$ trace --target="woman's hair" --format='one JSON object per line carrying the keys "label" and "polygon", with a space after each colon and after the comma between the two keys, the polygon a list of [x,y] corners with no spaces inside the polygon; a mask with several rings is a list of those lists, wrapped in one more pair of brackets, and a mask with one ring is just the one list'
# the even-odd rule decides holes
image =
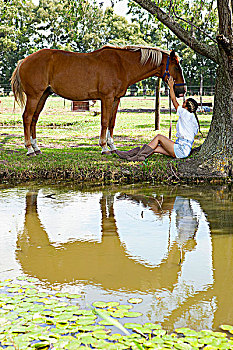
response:
{"label": "woman's hair", "polygon": [[198,104],[197,101],[192,98],[188,98],[186,101],[186,107],[187,107],[189,112],[191,113],[195,113],[196,112],[198,108]]}
{"label": "woman's hair", "polygon": [[186,101],[186,105],[185,105],[187,108],[189,112],[194,114],[198,124],[198,128],[200,133],[202,134],[200,130],[200,125],[197,115],[198,104],[197,101],[192,98],[188,98]]}

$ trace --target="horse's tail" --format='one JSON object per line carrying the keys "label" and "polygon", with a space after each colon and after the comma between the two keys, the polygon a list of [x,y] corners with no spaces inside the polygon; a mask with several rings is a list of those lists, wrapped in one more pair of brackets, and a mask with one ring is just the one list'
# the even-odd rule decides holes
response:
{"label": "horse's tail", "polygon": [[14,94],[15,99],[18,104],[23,108],[25,105],[25,94],[22,85],[19,73],[19,69],[21,64],[23,60],[20,60],[17,65],[17,66],[14,71],[11,78],[11,87]]}

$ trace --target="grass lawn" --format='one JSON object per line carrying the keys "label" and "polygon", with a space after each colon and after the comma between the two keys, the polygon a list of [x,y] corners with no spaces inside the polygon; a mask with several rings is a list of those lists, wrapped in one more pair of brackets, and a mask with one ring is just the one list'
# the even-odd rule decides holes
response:
{"label": "grass lawn", "polygon": [[[20,108],[16,105],[14,110],[14,97],[1,97],[0,112],[0,148],[1,152],[0,163],[0,174],[1,182],[15,182],[36,179],[54,178],[59,179],[73,179],[78,181],[111,182],[128,182],[162,180],[171,178],[167,171],[167,163],[170,163],[171,158],[160,155],[153,155],[145,163],[131,163],[120,159],[115,155],[101,156],[101,149],[98,145],[100,130],[100,105],[99,101],[86,112],[77,112],[71,111],[71,102],[58,97],[50,97],[38,120],[37,129],[37,139],[43,155],[35,157],[26,157],[26,150],[24,146],[23,128]],[[117,147],[126,150],[132,147],[146,143],[158,132],[168,136],[170,121],[169,114],[161,113],[160,131],[154,131],[154,112],[146,113],[135,113],[133,109],[154,109],[154,97],[126,97],[121,100],[114,130],[114,140]],[[212,114],[198,114],[200,120],[201,130],[205,139],[208,132]],[[172,139],[175,140],[175,129],[177,117],[173,112],[172,117]],[[161,97],[161,108],[168,108],[168,97]],[[203,143],[204,139],[199,133],[195,140],[194,147]],[[129,113],[119,111],[123,109],[132,109]],[[206,97],[202,102],[211,101],[211,97]],[[178,160],[172,162],[173,167]],[[178,102],[182,104],[182,98]]]}

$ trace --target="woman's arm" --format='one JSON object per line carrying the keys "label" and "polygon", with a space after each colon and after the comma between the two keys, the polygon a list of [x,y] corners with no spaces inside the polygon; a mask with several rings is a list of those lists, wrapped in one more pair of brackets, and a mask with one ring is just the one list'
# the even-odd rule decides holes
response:
{"label": "woman's arm", "polygon": [[177,102],[174,90],[174,81],[172,76],[170,76],[167,81],[168,84],[170,89],[170,96],[173,104],[176,110],[178,109],[179,103]]}

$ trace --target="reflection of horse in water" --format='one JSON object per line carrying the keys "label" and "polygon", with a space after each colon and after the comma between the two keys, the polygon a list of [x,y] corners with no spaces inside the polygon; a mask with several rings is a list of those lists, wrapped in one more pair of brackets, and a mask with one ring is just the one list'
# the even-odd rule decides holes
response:
{"label": "reflection of horse in water", "polygon": [[154,290],[158,288],[163,288],[172,289],[177,280],[178,273],[180,268],[177,263],[179,260],[179,249],[178,244],[174,243],[167,255],[158,267],[154,268],[149,268],[140,263],[134,261],[128,257],[123,246],[118,238],[118,234],[114,212],[113,201],[114,195],[103,195],[100,201],[102,220],[101,219],[102,235],[102,242],[100,243],[73,241],[65,243],[58,247],[52,245],[38,215],[37,202],[38,192],[28,192],[26,196],[26,207],[24,227],[23,233],[19,235],[17,243],[17,258],[21,265],[24,272],[51,283],[58,282],[68,282],[76,280],[87,281],[90,283],[99,284],[108,289],[124,289],[144,291]]}
{"label": "reflection of horse in water", "polygon": [[[98,285],[105,289],[147,293],[163,291],[165,288],[165,294],[160,301],[153,303],[147,315],[153,321],[162,319],[164,327],[177,323],[193,320],[193,325],[198,318],[197,329],[202,318],[204,327],[211,325],[216,329],[220,321],[228,325],[232,317],[232,308],[230,308],[233,291],[233,287],[231,275],[233,260],[233,236],[229,238],[229,233],[232,233],[232,201],[227,208],[221,204],[215,208],[213,203],[205,192],[195,191],[192,195],[191,205],[195,214],[194,204],[200,204],[200,212],[205,214],[201,221],[201,225],[198,231],[198,254],[190,261],[186,255],[182,265],[178,265],[180,256],[179,245],[176,241],[159,266],[154,268],[144,266],[128,257],[118,237],[116,218],[118,214],[116,203],[119,197],[115,195],[103,195],[100,201],[102,217],[101,223],[103,239],[101,243],[79,242],[69,242],[58,247],[52,245],[38,215],[37,200],[37,192],[28,192],[26,196],[26,207],[24,227],[22,233],[18,235],[16,257],[21,266],[24,273],[34,276],[44,281],[62,283],[80,281]],[[121,194],[121,198],[126,197],[136,203],[142,203],[142,210],[146,212],[146,208],[153,211],[154,215],[162,218],[164,212],[168,216],[172,213],[173,229],[177,218],[175,211],[175,195],[158,198],[138,195],[134,189],[133,193]],[[193,286],[197,283],[197,290],[186,293],[185,286],[185,270],[191,286],[194,277]],[[187,267],[190,263],[194,263],[194,276],[187,275]],[[195,244],[195,240],[190,238],[185,246],[185,252],[191,249],[189,245]],[[209,247],[202,234],[209,236],[211,232],[216,232],[209,237]],[[185,199],[190,196],[190,188],[182,191],[183,194],[186,190]],[[221,218],[228,216],[228,226]],[[224,234],[219,235],[219,227],[224,228]],[[210,317],[210,321],[205,324],[205,320]],[[155,312],[160,316],[156,318]]]}

